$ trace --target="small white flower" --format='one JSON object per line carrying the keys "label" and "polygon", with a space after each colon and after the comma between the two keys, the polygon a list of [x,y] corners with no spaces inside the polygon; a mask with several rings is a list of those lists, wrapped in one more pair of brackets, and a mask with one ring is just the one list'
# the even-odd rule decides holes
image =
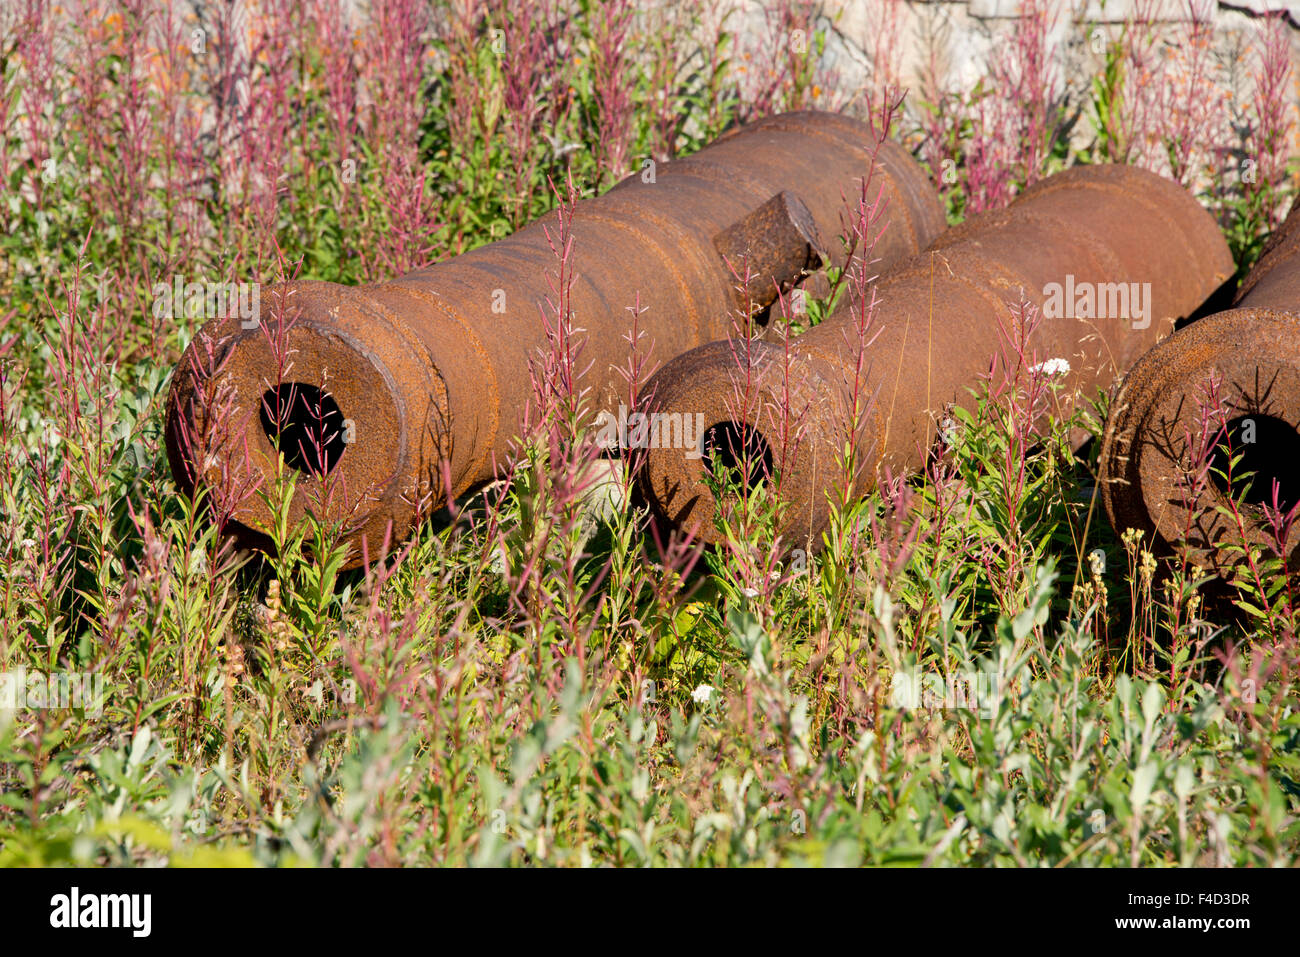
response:
{"label": "small white flower", "polygon": [[694,689],[692,693],[692,699],[699,704],[705,704],[709,702],[714,689],[710,686],[706,684],[701,684]]}
{"label": "small white flower", "polygon": [[1032,367],[1031,372],[1040,373],[1046,376],[1067,375],[1071,370],[1068,360],[1061,358],[1051,358]]}
{"label": "small white flower", "polygon": [[747,597],[752,599],[758,597],[759,593],[756,589],[750,588],[746,588],[742,589],[742,594]]}

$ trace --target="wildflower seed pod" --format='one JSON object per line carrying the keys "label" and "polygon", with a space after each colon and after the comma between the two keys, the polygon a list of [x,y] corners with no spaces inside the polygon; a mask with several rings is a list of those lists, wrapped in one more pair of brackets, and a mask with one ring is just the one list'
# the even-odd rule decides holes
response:
{"label": "wildflower seed pod", "polygon": [[702,449],[650,448],[638,484],[660,517],[709,541],[720,540],[709,462],[751,459],[750,483],[775,473],[783,512],[778,528],[791,542],[818,538],[830,515],[829,495],[861,496],[872,488],[883,468],[896,473],[921,467],[935,439],[937,421],[948,404],[973,405],[972,390],[990,368],[1021,302],[1043,312],[1026,344],[1026,364],[1042,362],[1038,374],[1060,376],[1062,398],[1107,386],[1180,318],[1190,315],[1231,278],[1232,257],[1214,221],[1190,194],[1169,179],[1129,166],[1076,167],[1033,185],[1006,209],[978,215],[941,236],[926,252],[879,276],[873,310],[847,298],[820,325],[791,341],[715,342],[685,353],[662,368],[648,385],[657,416],[700,415]]}
{"label": "wildflower seed pod", "polygon": [[[879,139],[867,125],[833,113],[799,112],[772,117],[730,133],[691,157],[643,168],[600,197],[574,203],[567,228],[573,253],[564,250],[557,212],[500,241],[388,282],[356,287],[320,282],[291,282],[271,287],[261,297],[261,323],[215,320],[202,328],[179,363],[169,400],[167,439],[172,470],[182,490],[210,489],[213,508],[244,543],[263,547],[274,516],[260,493],[276,485],[277,446],[298,474],[288,513],[291,522],[310,512],[346,523],[348,540],[376,553],[387,536],[401,541],[419,515],[487,479],[507,460],[521,414],[533,396],[531,365],[547,347],[562,293],[583,347],[581,358],[592,411],[616,407],[628,389],[618,370],[627,366],[632,306],[639,304],[643,345],[659,362],[724,334],[738,305],[756,314],[825,260],[844,266],[838,242],[843,195],[852,195],[875,161],[893,213],[875,254],[893,263],[924,248],[945,225],[938,194],[905,149]],[[562,267],[572,287],[556,277]]]}
{"label": "wildflower seed pod", "polygon": [[1228,579],[1243,553],[1221,547],[1222,543],[1281,550],[1291,574],[1300,573],[1300,525],[1271,524],[1268,511],[1276,504],[1284,514],[1300,502],[1300,228],[1300,213],[1295,208],[1268,243],[1260,260],[1244,280],[1231,309],[1194,321],[1154,347],[1133,366],[1116,396],[1104,434],[1099,463],[1101,497],[1112,524],[1122,534],[1130,528],[1142,531],[1150,548],[1167,556],[1175,545],[1186,545],[1196,562]]}

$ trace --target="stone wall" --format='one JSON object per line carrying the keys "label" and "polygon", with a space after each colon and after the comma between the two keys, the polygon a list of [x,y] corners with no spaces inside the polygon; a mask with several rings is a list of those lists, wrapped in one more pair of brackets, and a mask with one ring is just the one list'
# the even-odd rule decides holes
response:
{"label": "stone wall", "polygon": [[[1092,81],[1103,71],[1109,51],[1136,18],[1150,24],[1129,35],[1148,37],[1151,78],[1130,82],[1123,94],[1145,100],[1145,153],[1129,159],[1165,173],[1162,138],[1181,128],[1175,113],[1193,114],[1204,104],[1213,106],[1195,121],[1195,157],[1190,160],[1190,183],[1202,187],[1216,178],[1215,169],[1253,163],[1246,147],[1264,37],[1272,24],[1281,23],[1292,67],[1289,95],[1292,156],[1300,153],[1300,2],[1274,0],[991,0],[820,0],[815,9],[816,28],[826,39],[819,70],[828,93],[815,104],[863,113],[868,96],[890,81],[909,91],[907,108],[918,145],[921,102],[955,102],[971,116],[972,93],[983,80],[987,91],[993,61],[1012,62],[1016,30],[1023,31],[1022,2],[1036,3],[1048,22],[1044,46],[1057,103],[1063,108],[1071,146],[1084,149],[1096,137]],[[743,47],[772,49],[772,0],[740,0],[741,10],[731,26]],[[994,99],[1007,96],[1006,89],[994,89]]]}
{"label": "stone wall", "polygon": [[[843,89],[872,85],[873,79],[893,71],[904,86],[915,89],[923,86],[929,58],[935,59],[949,89],[968,89],[987,73],[987,63],[999,43],[1008,41],[1023,0],[824,0],[817,19],[820,28],[827,32],[826,66],[837,74]],[[1175,44],[1192,19],[1192,11],[1213,25],[1213,56],[1224,79],[1244,63],[1258,38],[1265,15],[1281,15],[1292,29],[1292,62],[1300,57],[1300,3],[1283,0],[1237,0],[1231,3],[1211,0],[1045,0],[1052,23],[1048,44],[1064,87],[1076,90],[1086,85],[1101,65],[1105,42],[1118,36],[1122,24],[1145,11],[1169,43]],[[763,4],[750,4],[748,15],[752,23]]]}

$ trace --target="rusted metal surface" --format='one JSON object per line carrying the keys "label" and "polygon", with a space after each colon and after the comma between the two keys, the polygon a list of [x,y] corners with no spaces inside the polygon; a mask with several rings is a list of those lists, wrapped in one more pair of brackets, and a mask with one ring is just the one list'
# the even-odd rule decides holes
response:
{"label": "rusted metal surface", "polygon": [[[347,522],[353,544],[365,537],[374,553],[387,532],[400,541],[420,514],[443,503],[445,468],[453,496],[488,478],[504,459],[531,390],[528,364],[547,343],[542,317],[559,264],[547,236],[559,234],[554,213],[503,240],[388,282],[353,288],[322,282],[292,282],[267,289],[261,297],[262,325],[247,329],[234,319],[212,321],[200,331],[178,366],[169,400],[167,435],[171,466],[181,488],[191,492],[201,471],[207,486],[225,494],[250,479],[268,489],[274,481],[276,454],[271,438],[287,421],[263,399],[283,398],[292,415],[311,418],[312,403],[275,390],[280,383],[299,383],[298,394],[332,401],[325,427],[333,468],[289,457],[301,467],[289,519],[313,512]],[[869,171],[877,137],[866,125],[832,113],[800,112],[771,117],[730,134],[692,156],[634,174],[601,197],[577,203],[572,220],[575,278],[570,299],[574,326],[583,330],[594,409],[615,409],[626,397],[628,309],[640,298],[640,324],[658,362],[726,334],[739,296],[764,306],[820,259],[844,266],[839,235],[842,203]],[[887,265],[919,251],[944,227],[943,209],[933,187],[905,149],[888,141],[880,146],[876,179],[889,202],[890,220],[876,251]],[[232,514],[233,530],[250,544],[260,544],[272,516],[259,495],[246,495]],[[236,429],[231,441],[211,453],[193,439],[212,434],[219,420]],[[741,293],[732,271],[743,273],[747,263],[754,278]],[[219,416],[214,410],[217,395],[229,400]]]}
{"label": "rusted metal surface", "polygon": [[[919,467],[933,442],[936,416],[949,404],[971,405],[971,392],[999,349],[1001,327],[1011,322],[1011,308],[1022,300],[1043,308],[1051,293],[1088,288],[1107,295],[1107,318],[1086,318],[1084,306],[1039,323],[1028,345],[1041,359],[1062,358],[1071,364],[1064,393],[1107,386],[1180,319],[1192,313],[1233,275],[1233,260],[1215,223],[1187,192],[1169,180],[1131,167],[1094,166],[1071,169],[1034,185],[1006,209],[983,214],[946,233],[924,253],[881,275],[859,394],[868,406],[856,422],[859,468],[851,483],[854,496],[867,493],[885,466],[895,473]],[[852,431],[854,367],[860,348],[851,303],[842,303],[835,313],[791,344],[789,368],[781,344],[755,341],[748,353],[723,340],[687,352],[660,370],[648,386],[660,415],[703,415],[704,449],[650,449],[639,481],[643,492],[661,518],[714,542],[716,502],[708,486],[709,451],[725,436],[746,435],[774,461],[786,510],[781,529],[788,541],[817,539],[830,514],[826,495],[841,474],[841,454]],[[1112,283],[1150,283],[1149,323],[1110,308]],[[793,420],[803,432],[796,448],[787,438]],[[751,400],[743,410],[738,397],[747,381]]]}
{"label": "rusted metal surface", "polygon": [[[736,309],[752,316],[771,304],[775,299],[826,261],[826,252],[811,213],[798,197],[787,191],[777,195],[715,237],[714,246],[732,273]],[[778,283],[773,277],[781,277],[785,281]]]}
{"label": "rusted metal surface", "polygon": [[[1168,554],[1176,543],[1185,545],[1199,564],[1226,577],[1240,553],[1216,547],[1226,541],[1263,546],[1272,539],[1263,507],[1273,505],[1274,482],[1283,511],[1300,501],[1300,296],[1300,214],[1294,208],[1244,281],[1232,309],[1193,322],[1153,348],[1131,369],[1117,395],[1105,431],[1099,462],[1101,498],[1115,530],[1140,529],[1155,552]],[[1300,571],[1300,526],[1291,529],[1282,546],[1292,575]],[[1225,479],[1228,463],[1236,453],[1244,456],[1234,471],[1234,479],[1254,475],[1250,490],[1239,480],[1234,490]],[[1239,529],[1229,499],[1245,495],[1243,506],[1235,509],[1243,525]],[[1202,465],[1211,466],[1204,482],[1194,480]]]}

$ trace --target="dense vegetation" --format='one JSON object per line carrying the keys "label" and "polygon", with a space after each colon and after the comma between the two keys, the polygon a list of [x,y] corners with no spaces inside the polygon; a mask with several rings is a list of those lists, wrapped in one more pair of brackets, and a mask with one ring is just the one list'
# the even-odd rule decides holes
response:
{"label": "dense vegetation", "polygon": [[[1066,419],[1054,415],[1062,389],[1009,323],[1000,363],[973,412],[956,415],[925,474],[887,481],[866,501],[844,500],[815,555],[775,539],[772,483],[734,489],[726,545],[710,551],[655,532],[629,498],[628,462],[598,458],[583,393],[541,392],[508,475],[427,522],[414,540],[365,571],[343,572],[338,527],[280,524],[274,559],[235,553],[205,516],[211,495],[178,496],[162,445],[162,406],[172,367],[201,320],[155,308],[154,285],[187,280],[380,279],[499,237],[571,196],[601,191],[648,159],[691,153],[733,123],[788,107],[887,108],[904,45],[896,2],[878,0],[874,85],[851,90],[825,66],[829,29],[804,2],[773,2],[753,26],[722,4],[578,0],[391,0],[355,23],[338,0],[257,0],[247,20],[188,21],[165,0],[21,0],[0,12],[0,586],[0,673],[89,675],[103,684],[102,709],[34,707],[0,709],[0,863],[621,864],[865,863],[968,864],[1290,864],[1300,837],[1297,593],[1272,552],[1256,547],[1226,599],[1206,595],[1208,577],[1189,555],[1155,556],[1138,536],[1114,537],[1095,499],[1095,446],[1073,454],[1070,430],[1100,431],[1106,397],[1090,396]],[[1141,162],[1191,187],[1220,220],[1244,271],[1290,199],[1291,78],[1285,24],[1265,21],[1230,78],[1214,58],[1207,25],[1071,25],[1071,42],[1099,65],[1085,88],[1069,87],[1050,65],[1049,4],[1031,2],[976,87],[953,89],[936,68],[894,114],[893,133],[930,167],[955,222],[1057,169],[1083,162]],[[294,472],[253,493],[286,502]],[[1276,516],[1281,542],[1296,514]]]}

